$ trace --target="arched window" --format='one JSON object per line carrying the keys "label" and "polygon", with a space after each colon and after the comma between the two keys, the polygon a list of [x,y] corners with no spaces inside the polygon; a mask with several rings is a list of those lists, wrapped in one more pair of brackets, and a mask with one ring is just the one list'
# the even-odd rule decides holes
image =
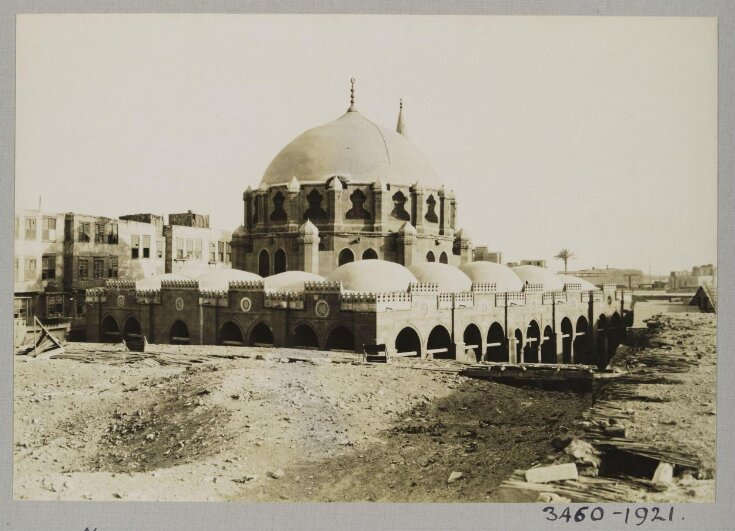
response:
{"label": "arched window", "polygon": [[482,361],[482,336],[478,327],[473,324],[468,325],[463,334],[463,340],[465,344],[465,348],[472,348],[475,356],[475,361]]}
{"label": "arched window", "polygon": [[430,222],[437,223],[438,219],[435,209],[436,201],[433,195],[434,194],[430,194],[426,200],[427,210],[425,215],[425,219]]}
{"label": "arched window", "polygon": [[287,269],[286,253],[282,249],[278,249],[274,256],[274,274],[285,272]]}
{"label": "arched window", "polygon": [[309,206],[304,215],[304,219],[308,219],[315,221],[326,220],[328,216],[327,212],[323,209],[321,205],[323,197],[316,189],[314,189],[307,195],[307,199]]}
{"label": "arched window", "polygon": [[359,189],[357,189],[349,196],[353,206],[346,212],[346,219],[370,219],[371,217],[370,212],[363,207],[367,199],[366,195]]}
{"label": "arched window", "polygon": [[405,206],[407,199],[405,195],[401,191],[397,191],[392,197],[394,207],[391,213],[391,216],[397,219],[406,221],[410,221],[410,214],[405,210]]}
{"label": "arched window", "polygon": [[575,334],[573,344],[573,355],[575,363],[589,364],[591,362],[590,357],[590,345],[591,339],[589,323],[584,316],[580,316],[577,321],[575,329]]}
{"label": "arched window", "polygon": [[265,277],[269,276],[270,272],[270,258],[267,249],[262,249],[259,254],[258,259],[258,273],[261,277]]}
{"label": "arched window", "polygon": [[338,259],[338,266],[340,266],[355,261],[354,253],[348,248],[346,248],[339,252]]}
{"label": "arched window", "polygon": [[130,316],[125,322],[123,326],[123,338],[130,351],[131,350],[138,351],[143,351],[144,347],[144,338],[141,332],[141,327],[136,317]]}
{"label": "arched window", "polygon": [[371,248],[368,248],[363,252],[362,257],[363,260],[372,259],[376,259],[379,257],[378,256],[375,250]]}
{"label": "arched window", "polygon": [[427,263],[428,262],[434,262],[436,261],[434,253],[431,251],[429,251],[426,256]]}
{"label": "arched window", "polygon": [[495,321],[489,328],[487,338],[486,360],[494,362],[509,362],[508,358],[509,354],[504,331],[502,325]]}
{"label": "arched window", "polygon": [[524,363],[539,363],[539,354],[540,332],[538,323],[533,319],[528,326],[526,334],[526,344],[524,348]]}
{"label": "arched window", "polygon": [[551,326],[545,326],[541,344],[541,363],[557,363],[556,354],[556,340],[555,335]]}
{"label": "arched window", "polygon": [[279,191],[273,196],[272,202],[274,206],[273,211],[270,217],[271,221],[285,221],[287,218],[287,214],[283,206],[285,199],[284,195]]}
{"label": "arched window", "polygon": [[448,257],[446,252],[442,252],[440,256],[439,262],[443,264],[448,264]]}

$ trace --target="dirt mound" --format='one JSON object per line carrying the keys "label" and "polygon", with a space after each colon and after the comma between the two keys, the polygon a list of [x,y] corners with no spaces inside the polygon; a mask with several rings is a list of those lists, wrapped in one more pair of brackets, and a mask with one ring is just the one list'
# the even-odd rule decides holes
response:
{"label": "dirt mound", "polygon": [[212,455],[220,451],[226,441],[231,438],[224,430],[231,413],[222,406],[206,403],[211,387],[217,380],[217,367],[206,366],[172,376],[156,384],[152,393],[141,393],[140,399],[128,408],[119,408],[114,411],[98,444],[98,452],[91,464],[91,470],[117,472],[147,471],[179,465]]}

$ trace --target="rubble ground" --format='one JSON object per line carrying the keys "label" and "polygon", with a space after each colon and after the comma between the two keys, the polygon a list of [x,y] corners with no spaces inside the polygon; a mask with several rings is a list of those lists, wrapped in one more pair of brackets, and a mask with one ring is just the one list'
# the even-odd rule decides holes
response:
{"label": "rubble ground", "polygon": [[[482,501],[515,468],[527,466],[551,450],[550,440],[590,406],[590,395],[517,388],[460,377],[453,373],[417,369],[417,362],[407,360],[371,365],[330,362],[326,353],[300,352],[306,361],[289,363],[278,348],[259,359],[216,359],[192,366],[96,362],[84,363],[67,359],[15,361],[15,407],[14,496],[19,499],[63,499],[325,501]],[[420,363],[433,367],[451,367],[449,362]],[[193,357],[204,346],[183,349]]]}

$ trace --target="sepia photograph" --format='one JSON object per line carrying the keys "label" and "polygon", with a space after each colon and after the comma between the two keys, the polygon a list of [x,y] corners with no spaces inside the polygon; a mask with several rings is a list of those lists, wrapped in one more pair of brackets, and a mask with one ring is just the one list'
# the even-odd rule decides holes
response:
{"label": "sepia photograph", "polygon": [[716,17],[641,17],[191,14],[21,14],[16,17],[13,302],[12,496],[14,500],[231,502],[534,503],[562,522],[566,504],[587,503],[586,520],[601,520],[606,503],[648,504],[650,512],[625,515],[627,525],[679,520],[670,504],[714,503],[716,480],[718,260],[718,27]]}

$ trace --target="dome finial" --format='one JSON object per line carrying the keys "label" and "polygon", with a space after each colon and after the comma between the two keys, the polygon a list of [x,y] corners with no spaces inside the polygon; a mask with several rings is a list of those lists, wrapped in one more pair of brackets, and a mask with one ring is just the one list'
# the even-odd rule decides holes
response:
{"label": "dome finial", "polygon": [[353,76],[350,81],[351,82],[350,97],[350,107],[347,112],[352,112],[356,111],[355,104],[355,79]]}
{"label": "dome finial", "polygon": [[402,97],[399,101],[399,112],[397,124],[396,128],[396,132],[406,137],[406,128],[404,123],[403,114],[403,102]]}

